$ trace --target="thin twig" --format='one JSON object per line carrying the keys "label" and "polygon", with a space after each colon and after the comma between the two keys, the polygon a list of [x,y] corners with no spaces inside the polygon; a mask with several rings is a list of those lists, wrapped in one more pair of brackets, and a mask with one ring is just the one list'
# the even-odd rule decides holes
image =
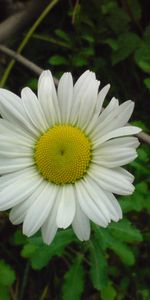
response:
{"label": "thin twig", "polygon": [[46,0],[42,0],[44,1],[38,0],[34,0],[30,1],[24,5],[24,9],[18,12],[13,15],[8,17],[7,19],[0,23],[0,43],[7,43],[7,45],[12,38],[13,37],[21,31],[24,30],[31,21],[37,18],[40,13],[48,3],[50,1]]}
{"label": "thin twig", "polygon": [[20,293],[20,298],[18,299],[22,300],[24,298],[24,294],[26,287],[28,279],[28,277],[30,269],[30,264],[31,263],[27,262],[25,267],[23,279],[21,288]]}
{"label": "thin twig", "polygon": [[[52,0],[46,7],[42,12],[38,18],[31,27],[27,33],[25,37],[22,41],[16,52],[20,54],[30,39],[37,28],[48,14],[59,1],[60,0]],[[15,63],[15,62],[14,58],[9,64],[5,71],[0,83],[0,86],[3,87],[8,78],[11,71]]]}
{"label": "thin twig", "polygon": [[38,66],[31,61],[26,58],[23,56],[19,54],[14,51],[3,45],[0,45],[0,51],[6,54],[23,65],[25,66],[36,74],[39,75],[40,75],[43,70],[43,69]]}
{"label": "thin twig", "polygon": [[[38,76],[42,73],[43,69],[28,59],[21,55],[22,54],[17,53],[11,49],[3,45],[0,45],[0,52],[2,52],[9,56],[23,65],[34,73]],[[55,86],[56,85],[58,85],[58,79],[54,77]]]}
{"label": "thin twig", "polygon": [[138,134],[137,135],[138,138],[142,141],[146,143],[150,144],[150,135],[149,135],[146,133],[142,131],[143,132],[141,132]]}
{"label": "thin twig", "polygon": [[[3,45],[0,45],[0,51],[6,54],[11,57],[15,60],[22,64],[26,67],[32,71],[37,75],[39,76],[43,70],[43,69],[38,66],[31,61],[26,58],[20,54],[19,54]],[[150,144],[150,136],[146,133],[142,131],[138,134],[136,136],[142,141],[146,143]],[[57,78],[54,78],[55,85],[57,86],[59,81],[58,80]]]}
{"label": "thin twig", "polygon": [[9,293],[10,291],[11,300],[17,300],[17,296],[14,291],[12,287],[10,287]]}
{"label": "thin twig", "polygon": [[51,37],[38,34],[34,34],[33,33],[32,38],[40,40],[46,42],[58,45],[59,46],[66,48],[71,48],[71,47],[67,42],[63,42],[54,38]]}
{"label": "thin twig", "polygon": [[45,286],[41,296],[40,296],[39,300],[46,300],[48,296],[48,291],[49,287],[47,286]]}

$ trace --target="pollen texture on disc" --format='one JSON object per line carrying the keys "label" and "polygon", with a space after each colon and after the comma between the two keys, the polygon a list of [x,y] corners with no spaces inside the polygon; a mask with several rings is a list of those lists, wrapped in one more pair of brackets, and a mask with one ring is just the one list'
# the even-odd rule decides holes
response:
{"label": "pollen texture on disc", "polygon": [[38,169],[44,178],[56,184],[62,184],[73,183],[78,180],[84,176],[90,163],[91,157],[91,142],[79,128],[68,125],[56,125],[43,134],[37,142],[35,148],[35,152],[34,156],[36,163]]}

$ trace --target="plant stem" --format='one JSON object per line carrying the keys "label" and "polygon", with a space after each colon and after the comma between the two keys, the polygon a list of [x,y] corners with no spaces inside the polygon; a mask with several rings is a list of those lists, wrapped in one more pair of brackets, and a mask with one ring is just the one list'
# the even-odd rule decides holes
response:
{"label": "plant stem", "polygon": [[18,299],[23,300],[24,296],[24,293],[26,288],[28,276],[30,268],[30,264],[31,263],[27,262],[25,269],[22,283],[20,293],[20,298]]}
{"label": "plant stem", "polygon": [[[54,0],[50,2],[46,7],[38,18],[34,23],[30,29],[29,30],[25,37],[18,48],[16,52],[19,53],[21,53],[24,48],[37,28],[48,14],[52,9],[58,2],[60,0]],[[9,76],[12,69],[15,64],[15,60],[13,58],[9,64],[5,71],[1,81],[0,83],[0,87],[3,87],[5,84]]]}

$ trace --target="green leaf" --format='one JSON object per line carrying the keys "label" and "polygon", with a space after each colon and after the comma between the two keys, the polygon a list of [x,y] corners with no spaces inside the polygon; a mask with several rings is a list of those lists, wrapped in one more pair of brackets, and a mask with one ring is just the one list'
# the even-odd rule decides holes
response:
{"label": "green leaf", "polygon": [[34,256],[34,255],[39,248],[38,246],[33,244],[29,242],[28,244],[27,242],[26,246],[25,244],[21,252],[21,255],[26,258],[31,258],[32,261],[32,256]]}
{"label": "green leaf", "polygon": [[116,9],[117,9],[117,6],[115,2],[113,1],[107,1],[106,3],[101,6],[102,11],[102,15],[103,13],[104,15],[108,14],[112,12]]}
{"label": "green leaf", "polygon": [[140,48],[136,50],[135,55],[135,61],[138,66],[144,71],[148,73],[150,73],[150,44],[146,43],[143,43],[141,47]]}
{"label": "green leaf", "polygon": [[150,289],[141,289],[143,290],[138,290],[139,297],[140,295],[141,297],[141,299],[144,300],[149,300],[150,298]]}
{"label": "green leaf", "polygon": [[[106,248],[104,249],[108,248],[114,251],[120,258],[124,264],[128,265],[132,265],[136,262],[135,261],[134,255],[132,251],[126,244],[121,241],[118,240],[118,238],[113,236],[110,232],[108,228],[106,229],[101,228],[98,230],[97,228],[95,232],[96,234],[97,244],[99,248],[100,243]],[[95,227],[94,225],[94,231],[96,226]]]}
{"label": "green leaf", "polygon": [[150,25],[148,25],[145,30],[144,35],[144,40],[147,45],[150,45]]}
{"label": "green leaf", "polygon": [[131,242],[129,243],[139,242],[143,240],[142,235],[138,229],[132,226],[131,222],[128,220],[127,219],[123,219],[117,223],[114,222],[109,225],[109,229],[112,235],[118,239],[125,242]]}
{"label": "green leaf", "polygon": [[10,300],[9,292],[8,287],[2,286],[0,284],[0,299],[3,300]]}
{"label": "green leaf", "polygon": [[144,195],[148,193],[148,186],[146,182],[144,181],[139,182],[141,183],[136,184],[135,188],[136,188],[137,193],[140,193],[144,194]]}
{"label": "green leaf", "polygon": [[139,1],[137,0],[127,0],[129,9],[131,12],[131,13],[135,20],[139,20],[141,17],[141,6]]}
{"label": "green leaf", "polygon": [[138,149],[138,157],[141,161],[146,162],[150,161],[149,160],[149,154],[147,153],[148,152],[143,149],[145,148],[142,148]]}
{"label": "green leaf", "polygon": [[11,286],[14,282],[16,277],[15,274],[14,270],[11,267],[11,266],[6,263],[5,262],[4,260],[0,260],[0,285],[5,286]]}
{"label": "green leaf", "polygon": [[103,43],[109,45],[110,48],[115,51],[118,49],[118,41],[114,39],[110,38],[108,38],[104,40]]}
{"label": "green leaf", "polygon": [[116,238],[110,245],[109,245],[112,250],[119,256],[123,263],[130,266],[134,265],[135,261],[135,258],[133,253],[131,249],[132,248],[130,248],[125,244],[119,241],[118,242]]}
{"label": "green leaf", "polygon": [[127,32],[128,29],[129,31],[129,24],[130,18],[127,12],[121,8],[117,6],[116,2],[114,6],[113,4],[112,7],[109,12],[107,20],[107,23],[109,27],[115,34],[119,35],[121,33]]}
{"label": "green leaf", "polygon": [[150,90],[150,78],[145,78],[144,81],[145,86]]}
{"label": "green leaf", "polygon": [[16,230],[16,231],[12,237],[12,243],[16,245],[22,245],[26,244],[27,240],[27,237],[24,235],[23,234],[21,230]]}
{"label": "green leaf", "polygon": [[95,288],[98,290],[100,290],[106,286],[107,286],[108,282],[108,278],[107,271],[108,270],[107,263],[106,259],[102,250],[99,246],[99,245],[96,239],[94,239],[89,242],[90,258],[90,264],[91,262],[90,270],[90,274],[91,280],[93,284],[94,288]]}
{"label": "green leaf", "polygon": [[85,57],[81,55],[83,54],[78,53],[80,54],[77,54],[73,57],[72,62],[73,65],[79,67],[87,66],[88,62],[88,59]]}
{"label": "green leaf", "polygon": [[110,283],[109,285],[102,289],[101,292],[101,299],[104,300],[112,300],[116,299],[117,294],[115,289],[114,288]]}
{"label": "green leaf", "polygon": [[149,130],[147,126],[145,125],[146,124],[139,120],[137,121],[133,121],[130,123],[134,126],[140,127],[143,131],[149,132]]}
{"label": "green leaf", "polygon": [[81,295],[83,291],[84,287],[84,271],[82,263],[82,257],[80,254],[75,260],[73,264],[67,272],[64,277],[63,292],[63,300],[79,300],[81,299]]}
{"label": "green leaf", "polygon": [[83,39],[87,41],[92,44],[93,42],[94,44],[94,40],[95,41],[93,36],[91,35],[89,34],[91,33],[86,33],[82,35],[82,39]]}
{"label": "green leaf", "polygon": [[59,66],[60,65],[68,65],[68,60],[62,56],[59,55],[55,55],[51,57],[48,61],[51,65]]}
{"label": "green leaf", "polygon": [[144,201],[144,199],[142,195],[141,194],[137,194],[135,191],[134,194],[131,196],[127,196],[126,198],[122,198],[120,201],[120,204],[122,208],[123,212],[135,211],[140,212],[144,207],[143,199]]}
{"label": "green leaf", "polygon": [[117,44],[117,50],[113,52],[112,57],[112,64],[114,65],[124,60],[130,56],[140,45],[141,42],[139,36],[136,34],[131,32],[127,32],[129,33],[122,34],[118,37]]}
{"label": "green leaf", "polygon": [[143,208],[144,210],[147,200],[146,202],[146,197],[148,193],[148,188],[147,183],[143,181],[144,182],[141,182],[135,186],[135,191],[133,195],[131,196],[127,196],[127,197],[120,200],[120,203],[122,208],[124,212],[135,211],[140,212]]}
{"label": "green leaf", "polygon": [[32,79],[27,82],[27,86],[28,86],[33,90],[37,90],[38,80],[33,78],[34,79]]}
{"label": "green leaf", "polygon": [[60,29],[56,29],[55,32],[56,35],[62,39],[67,42],[70,42],[71,41],[70,37],[68,33]]}
{"label": "green leaf", "polygon": [[94,51],[93,47],[87,47],[86,49],[86,47],[81,51],[81,55],[85,58],[92,57],[94,55]]}
{"label": "green leaf", "polygon": [[62,255],[66,246],[71,243],[71,242],[76,240],[75,236],[72,230],[68,229],[70,230],[60,231],[58,232],[54,240],[50,246],[43,244],[42,239],[38,237],[39,238],[32,238],[28,239],[28,244],[25,245],[22,250],[21,255],[24,257],[29,258],[30,261],[33,269],[37,269],[39,270],[46,266],[47,264],[53,256],[58,256]]}

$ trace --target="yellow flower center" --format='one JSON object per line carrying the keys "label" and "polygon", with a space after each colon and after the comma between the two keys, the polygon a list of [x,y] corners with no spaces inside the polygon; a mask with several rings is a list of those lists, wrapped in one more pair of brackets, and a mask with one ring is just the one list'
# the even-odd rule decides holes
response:
{"label": "yellow flower center", "polygon": [[34,157],[36,162],[37,168],[44,178],[56,184],[62,184],[73,183],[78,180],[84,176],[90,163],[91,157],[91,142],[79,128],[68,125],[56,125],[43,134],[37,142],[35,148],[35,153]]}

